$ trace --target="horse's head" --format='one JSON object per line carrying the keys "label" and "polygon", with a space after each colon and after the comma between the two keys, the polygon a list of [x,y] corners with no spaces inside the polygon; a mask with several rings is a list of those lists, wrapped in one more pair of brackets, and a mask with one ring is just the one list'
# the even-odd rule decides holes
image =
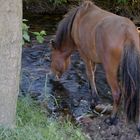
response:
{"label": "horse's head", "polygon": [[76,9],[71,12],[62,20],[61,21],[58,26],[56,33],[55,41],[51,40],[50,45],[51,43],[52,51],[52,56],[51,61],[52,59],[51,68],[53,72],[58,77],[60,77],[66,70],[67,69],[70,62],[70,57],[71,53],[75,50],[75,44],[72,35],[72,26],[75,24],[73,23],[76,16],[77,10],[78,12],[79,7],[76,8]]}
{"label": "horse's head", "polygon": [[60,78],[65,71],[67,70],[68,66],[70,63],[70,56],[69,58],[67,49],[63,49],[57,48],[55,43],[52,39],[51,42],[51,44],[50,42],[52,48],[51,61],[51,69],[53,73],[58,77],[56,78]]}

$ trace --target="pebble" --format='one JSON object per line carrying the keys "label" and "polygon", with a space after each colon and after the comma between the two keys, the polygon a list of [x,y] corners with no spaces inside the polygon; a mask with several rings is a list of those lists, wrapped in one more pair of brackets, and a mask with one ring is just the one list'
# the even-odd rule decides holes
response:
{"label": "pebble", "polygon": [[118,136],[119,135],[119,131],[117,127],[116,126],[112,126],[111,129],[111,134],[115,136]]}

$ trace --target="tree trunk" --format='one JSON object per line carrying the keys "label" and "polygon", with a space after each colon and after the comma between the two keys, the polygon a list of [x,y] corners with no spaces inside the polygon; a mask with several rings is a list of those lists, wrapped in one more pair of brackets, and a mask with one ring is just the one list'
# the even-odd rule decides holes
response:
{"label": "tree trunk", "polygon": [[3,125],[7,127],[11,127],[15,125],[16,104],[17,99],[19,90],[19,79],[20,75],[21,59],[22,39],[22,30],[21,26],[22,22],[22,0],[1,0],[0,9],[0,125]]}

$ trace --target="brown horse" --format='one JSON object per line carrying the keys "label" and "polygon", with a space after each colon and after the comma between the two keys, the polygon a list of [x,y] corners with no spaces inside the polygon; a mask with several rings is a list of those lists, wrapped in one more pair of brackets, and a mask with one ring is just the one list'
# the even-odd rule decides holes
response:
{"label": "brown horse", "polygon": [[[68,66],[70,62],[70,56],[74,50],[78,50],[82,59],[85,63],[87,76],[89,80],[91,87],[92,96],[95,102],[99,101],[94,79],[95,63],[101,63],[103,65],[108,83],[111,88],[112,92],[113,100],[113,109],[112,113],[110,117],[106,122],[110,124],[115,124],[116,116],[120,102],[121,97],[122,93],[124,97],[125,110],[128,120],[135,120],[138,113],[139,117],[138,130],[140,131],[140,96],[140,61],[139,40],[139,36],[136,28],[132,21],[127,18],[119,16],[109,12],[103,10],[98,7],[93,3],[89,1],[86,1],[74,10],[69,13],[60,23],[58,27],[55,40],[52,45],[53,46],[52,55],[52,60],[51,67],[53,72],[59,77],[64,73]],[[120,78],[117,77],[119,73]]]}

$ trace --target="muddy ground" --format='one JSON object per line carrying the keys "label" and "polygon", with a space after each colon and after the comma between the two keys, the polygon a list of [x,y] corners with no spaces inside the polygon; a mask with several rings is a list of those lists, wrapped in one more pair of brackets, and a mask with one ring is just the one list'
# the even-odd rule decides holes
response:
{"label": "muddy ground", "polygon": [[[23,47],[22,60],[21,87],[20,85],[21,95],[29,95],[36,100],[45,105],[47,110],[50,112],[50,116],[60,118],[64,117],[65,118],[69,117],[73,121],[75,125],[80,125],[87,137],[87,139],[96,140],[140,140],[140,138],[136,130],[136,124],[132,122],[126,125],[122,107],[120,107],[118,119],[118,124],[115,126],[108,126],[104,121],[107,117],[109,115],[110,111],[105,110],[101,113],[90,108],[90,101],[91,97],[90,94],[90,90],[88,86],[88,83],[85,72],[85,67],[83,62],[80,58],[78,52],[75,52],[71,57],[72,62],[68,70],[64,74],[60,80],[61,81],[56,81],[49,76],[51,57],[50,53],[51,49],[48,46],[49,40],[54,37],[53,36],[47,37],[45,43],[41,45],[36,43],[37,42],[33,40],[31,44],[27,44]],[[112,103],[112,99],[110,89],[107,84],[105,77],[104,71],[101,65],[97,65],[96,78],[97,89],[102,103],[106,106],[110,106]]]}

